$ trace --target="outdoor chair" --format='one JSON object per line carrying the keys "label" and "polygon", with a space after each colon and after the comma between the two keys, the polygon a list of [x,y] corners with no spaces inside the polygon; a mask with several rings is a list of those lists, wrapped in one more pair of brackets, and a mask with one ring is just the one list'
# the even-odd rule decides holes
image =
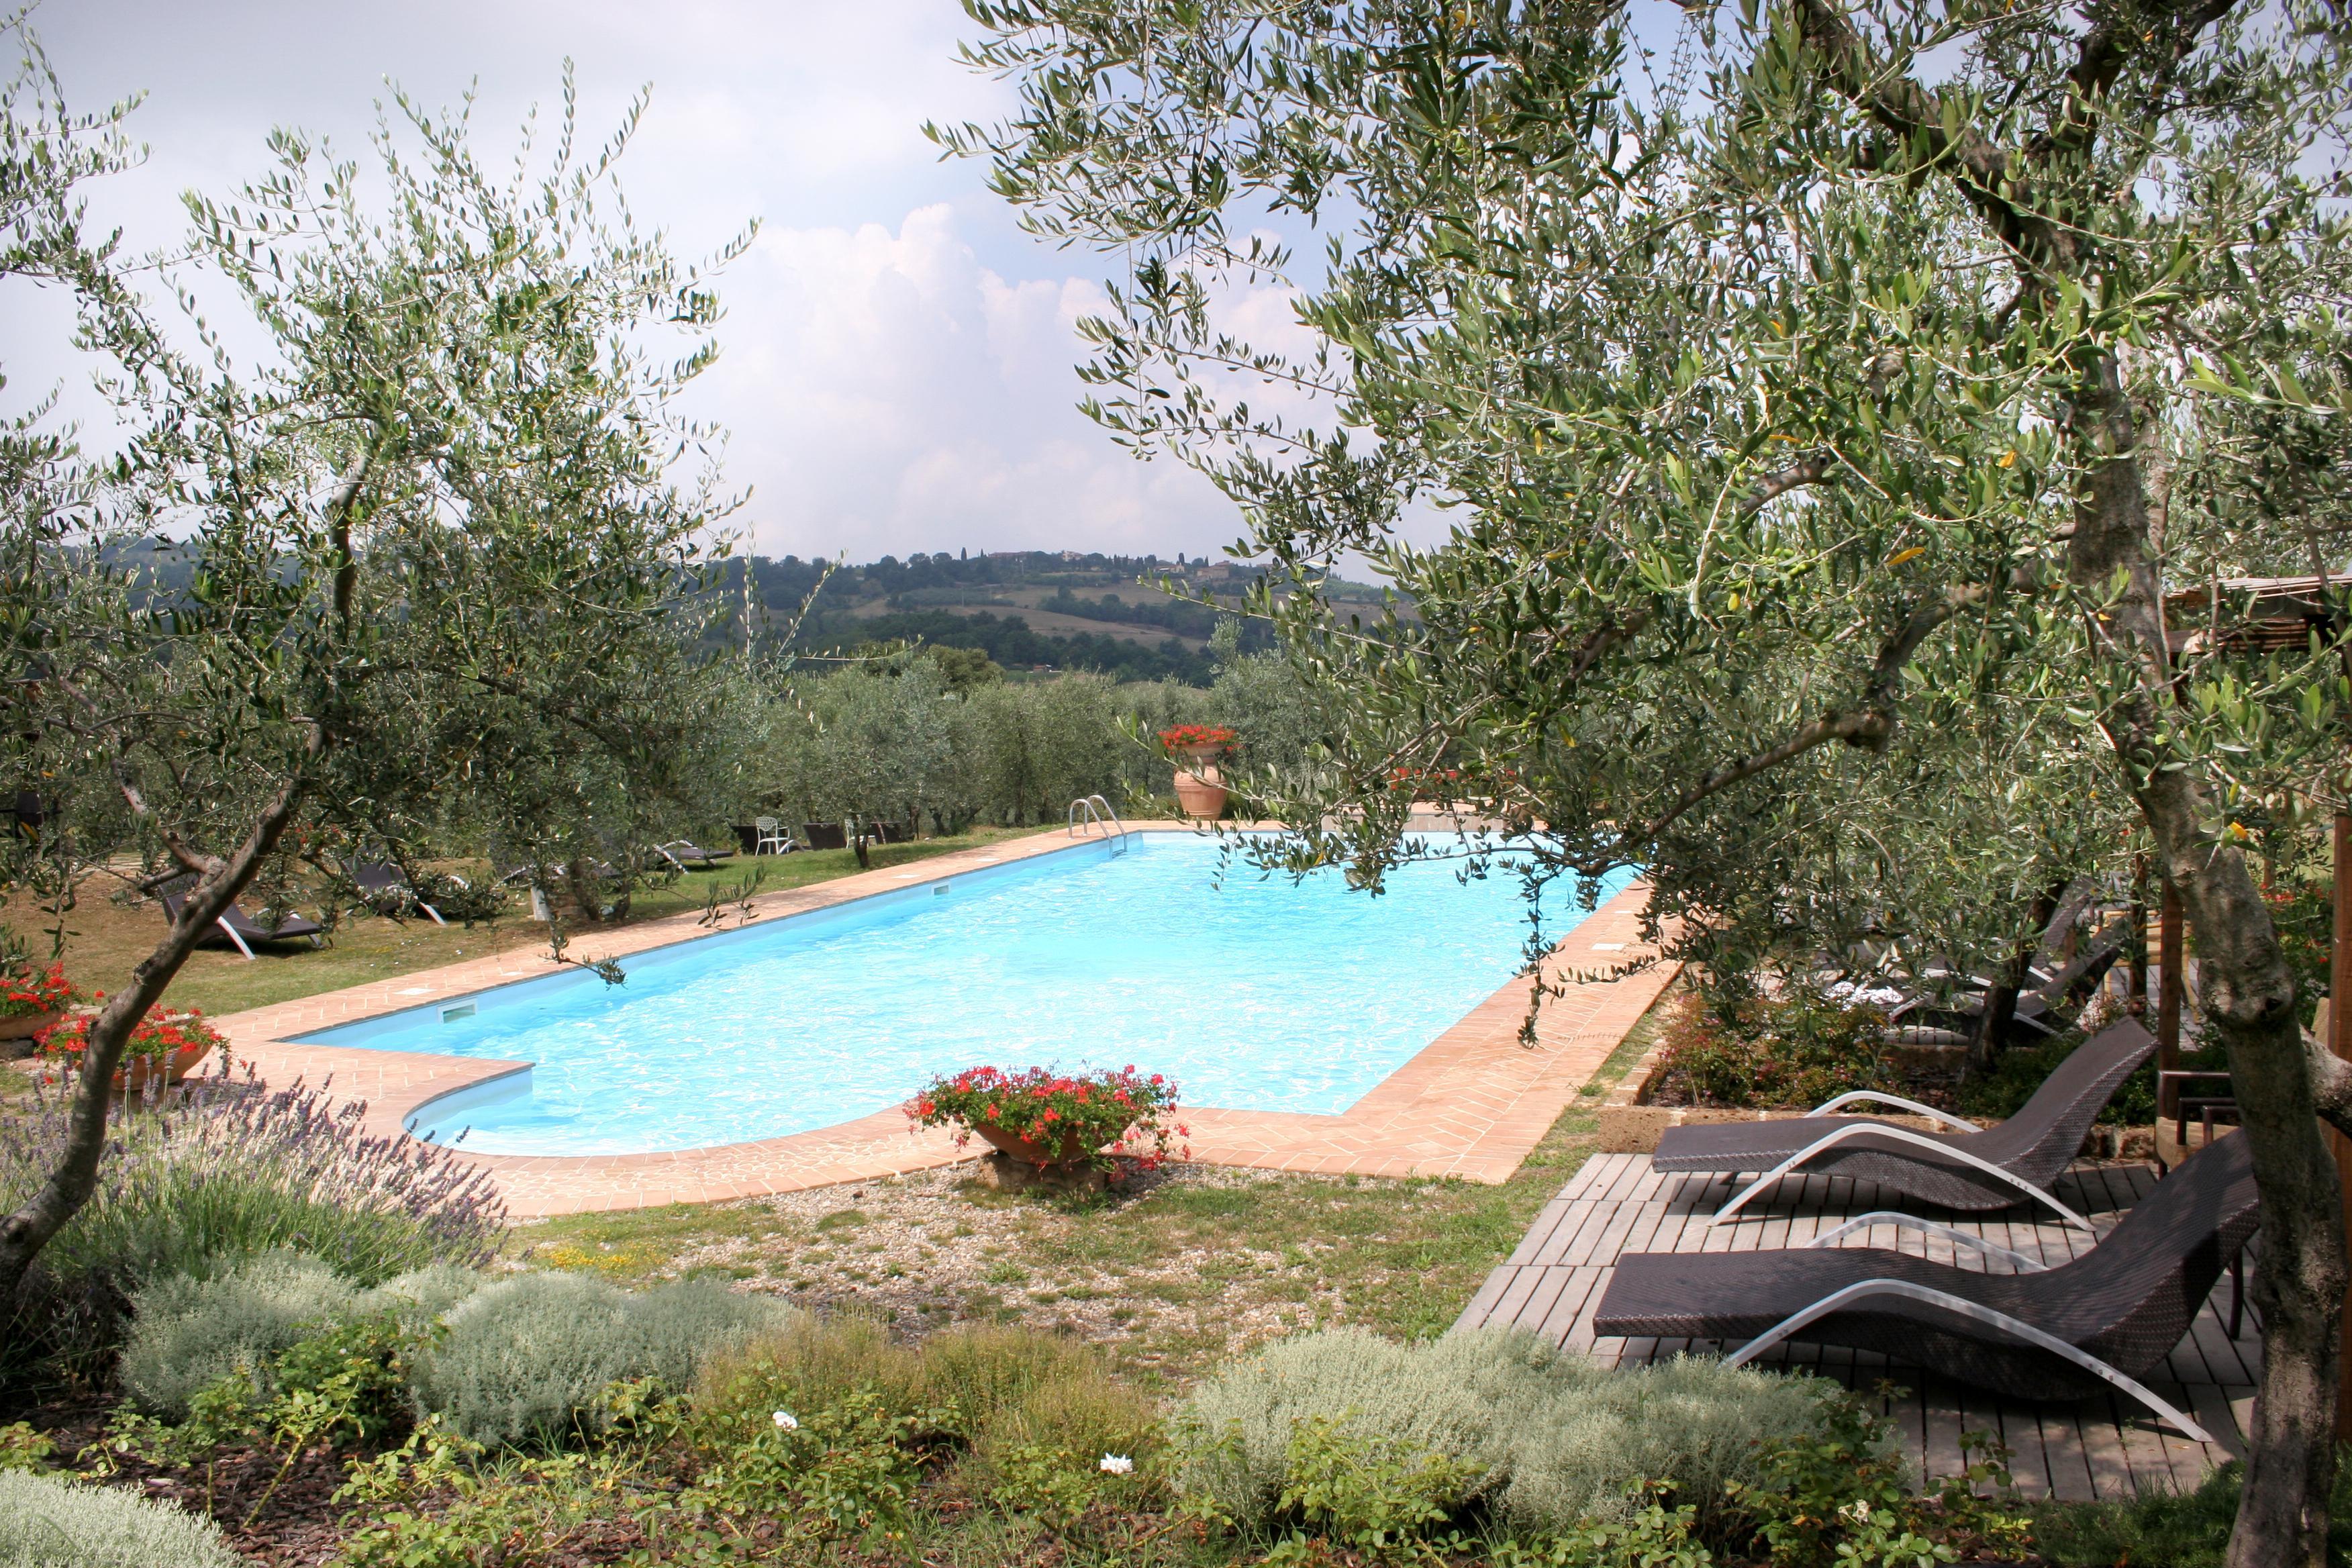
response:
{"label": "outdoor chair", "polygon": [[[2159,1121],[2164,1118],[2167,1100],[2170,1101],[2176,1147],[2188,1148],[2186,1129],[2190,1117],[2197,1116],[2201,1125],[2204,1144],[2209,1145],[2215,1140],[2217,1121],[2234,1125],[2242,1121],[2231,1074],[2229,1070],[2168,1069],[2158,1073],[2158,1102]],[[2180,1092],[2197,1084],[2223,1085],[2224,1092],[2190,1095]]]}
{"label": "outdoor chair", "polygon": [[438,926],[447,923],[436,909],[421,899],[399,866],[388,862],[353,860],[347,870],[362,899],[372,906],[413,907],[425,915]]}
{"label": "outdoor chair", "polygon": [[[1595,1335],[1745,1342],[1727,1361],[1738,1366],[1788,1339],[1867,1350],[2015,1398],[2070,1400],[2098,1393],[2103,1383],[2129,1394],[2197,1442],[2211,1441],[2195,1423],[2140,1384],[2181,1340],[2225,1268],[2242,1281],[2235,1264],[2257,1227],[2258,1204],[2248,1138],[2229,1134],[2165,1176],[2093,1249],[2053,1267],[1956,1229],[1889,1213],[1859,1215],[1800,1248],[1738,1253],[1641,1253],[1621,1256],[1592,1319]],[[1847,1233],[1884,1222],[1921,1229],[2009,1264],[2016,1273],[1982,1273],[1885,1248],[1834,1247]]]}
{"label": "outdoor chair", "polygon": [[735,851],[730,849],[713,850],[703,848],[689,839],[678,838],[654,847],[654,852],[680,872],[687,870],[690,862],[696,868],[709,869],[719,861],[731,857]]}
{"label": "outdoor chair", "polygon": [[[1960,994],[1941,997],[1924,990],[1909,991],[1882,982],[1873,985],[1842,981],[1826,988],[1832,998],[1846,1005],[1875,1006],[1888,1017],[1888,1043],[1927,1045],[1969,1045],[1975,1037],[1993,982],[1981,975],[1963,976],[1933,963],[1923,972],[1926,979],[1950,981],[1961,987]],[[2011,1025],[2047,1039],[2062,1032],[2067,1022],[2066,1005],[2076,993],[2090,990],[2122,954],[2128,942],[2128,927],[2112,923],[2087,942],[2072,960],[2060,963],[2051,955],[2030,970],[2031,985],[2018,993]]]}
{"label": "outdoor chair", "polygon": [[[2076,993],[2093,989],[2125,952],[2129,941],[2128,925],[2113,922],[2087,941],[2073,959],[2040,976],[2039,983],[2019,994],[2011,1022],[2047,1037],[2059,1034],[2064,1026],[2063,1010]],[[1981,994],[1948,1008],[1927,1004],[1921,1011],[1971,1025],[1980,1016],[1986,1000]]]}
{"label": "outdoor chair", "polygon": [[797,847],[787,829],[774,817],[762,816],[753,819],[757,836],[753,853],[760,855],[790,853]]}
{"label": "outdoor chair", "polygon": [[[2047,1205],[2072,1225],[2088,1231],[2091,1224],[2048,1191],[2050,1184],[2075,1159],[2095,1120],[2122,1083],[2155,1049],[2156,1040],[2140,1024],[2126,1018],[2083,1043],[2056,1068],[2017,1114],[1987,1130],[1915,1100],[1865,1089],[1837,1096],[1801,1119],[1687,1126],[1666,1129],[1652,1159],[1654,1170],[1676,1173],[1763,1173],[1713,1216],[1710,1225],[1727,1221],[1756,1196],[1791,1173],[1832,1174],[1873,1183],[1919,1201],[1961,1211],[1993,1211],[2030,1198]],[[1867,1100],[1927,1116],[1954,1131],[1923,1132],[1870,1117],[1830,1117],[1832,1110]]]}
{"label": "outdoor chair", "polygon": [[[541,868],[527,861],[504,871],[499,878],[500,886],[510,886],[529,882]],[[604,861],[589,862],[586,868],[592,877],[607,880],[618,878],[619,871],[613,864]],[[560,879],[570,876],[572,867],[565,863],[553,863],[545,868],[550,877]]]}
{"label": "outdoor chair", "polygon": [[[314,949],[321,946],[324,927],[289,911],[274,928],[256,921],[233,903],[215,921],[221,936],[207,935],[198,940],[218,942],[224,938],[250,962],[257,957],[252,943],[307,939]],[[194,879],[184,878],[168,886],[172,890],[157,889],[156,896],[168,921],[177,923],[185,896],[194,886]]]}

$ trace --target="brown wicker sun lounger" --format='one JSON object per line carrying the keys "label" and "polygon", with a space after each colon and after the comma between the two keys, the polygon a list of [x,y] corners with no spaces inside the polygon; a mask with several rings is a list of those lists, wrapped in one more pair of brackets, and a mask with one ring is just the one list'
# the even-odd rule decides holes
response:
{"label": "brown wicker sun lounger", "polygon": [[[2258,1206],[2248,1139],[2231,1134],[2181,1163],[2086,1254],[2051,1268],[1967,1234],[1898,1215],[1864,1215],[1801,1248],[1739,1253],[1642,1253],[1621,1256],[1592,1321],[1595,1335],[1745,1342],[1729,1362],[1738,1365],[1786,1339],[1859,1348],[2021,1399],[2080,1399],[2108,1384],[2131,1395],[2197,1441],[2210,1441],[2191,1420],[2139,1384],[2184,1337],[2205,1299],[2256,1230]],[[1903,1223],[2009,1261],[2018,1273],[1980,1273],[1886,1249],[1823,1246],[1872,1223]]]}
{"label": "brown wicker sun lounger", "polygon": [[368,903],[378,906],[389,905],[395,909],[413,906],[440,926],[448,923],[435,907],[419,898],[403,868],[391,862],[353,860],[347,868],[356,889]]}
{"label": "brown wicker sun lounger", "polygon": [[[1918,1102],[1869,1090],[1840,1095],[1801,1119],[1668,1128],[1652,1159],[1653,1169],[1675,1173],[1762,1173],[1722,1208],[1710,1223],[1726,1221],[1781,1177],[1796,1173],[1834,1174],[1876,1184],[1924,1203],[1966,1211],[1998,1210],[2031,1199],[2048,1205],[2071,1224],[2087,1230],[2090,1224],[2054,1196],[2048,1187],[2078,1153],[2093,1121],[2121,1084],[2153,1051],[2157,1042],[2138,1023],[2126,1019],[2076,1047],[2016,1114],[1985,1130]],[[1830,1117],[1824,1113],[1862,1100],[1881,1103],[1927,1116],[1953,1129],[1923,1133],[1871,1117]]]}
{"label": "brown wicker sun lounger", "polygon": [[[220,936],[206,935],[204,939],[217,942],[224,938],[248,960],[256,958],[252,943],[307,938],[315,948],[325,928],[309,920],[289,911],[276,926],[265,925],[247,914],[233,903],[215,921]],[[194,883],[184,878],[169,891],[158,889],[156,896],[168,921],[177,923],[182,902]]]}
{"label": "brown wicker sun lounger", "polygon": [[714,850],[704,848],[689,839],[680,838],[653,847],[654,852],[683,873],[690,863],[702,869],[711,868],[718,861],[730,858],[736,852],[731,849]]}

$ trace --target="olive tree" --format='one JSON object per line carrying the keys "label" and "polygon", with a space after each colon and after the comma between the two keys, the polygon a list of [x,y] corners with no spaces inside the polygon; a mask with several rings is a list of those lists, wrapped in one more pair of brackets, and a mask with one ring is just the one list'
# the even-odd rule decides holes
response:
{"label": "olive tree", "polygon": [[[2262,1192],[2263,1373],[2232,1564],[2323,1561],[2346,1243],[2319,1114],[2352,1128],[2352,1071],[2304,1048],[2292,976],[2242,848],[2240,813],[2336,781],[2351,692],[2334,637],[2252,658],[2227,636],[2174,637],[2168,590],[2242,574],[2308,569],[2319,483],[2266,490],[2271,506],[2198,507],[2178,486],[2221,463],[2243,475],[2295,459],[2247,410],[2289,408],[2340,437],[2347,235],[2336,214],[2352,71],[2342,19],[2320,5],[2095,0],[2084,6],[1751,0],[1735,16],[1696,5],[1685,49],[1716,61],[1704,83],[1643,84],[1620,8],[1598,0],[1329,3],[972,0],[974,62],[1023,83],[1013,121],[938,132],[953,150],[985,154],[1033,229],[1132,258],[1091,339],[1097,414],[1122,442],[1197,462],[1236,500],[1276,580],[1306,584],[1342,551],[1361,551],[1414,602],[1419,618],[1357,628],[1304,591],[1276,604],[1297,658],[1344,699],[1331,784],[1292,804],[1292,865],[1343,860],[1375,880],[1402,839],[1397,770],[1457,766],[1475,797],[1515,824],[1544,824],[1549,870],[1585,877],[1629,862],[1697,882],[1722,828],[1841,784],[1847,763],[1902,757],[1897,736],[1972,709],[2018,713],[2030,773],[2097,759],[2095,812],[2129,813],[2198,930],[2207,1018],[2227,1048]],[[1291,289],[1309,347],[1284,353],[1236,336],[1227,307],[1267,284]],[[1314,276],[1264,234],[1266,211],[1331,227]],[[1417,497],[1452,507],[1446,539],[1425,551],[1398,542],[1400,507]],[[1319,401],[1319,423],[1254,409],[1244,395],[1261,384]],[[1876,784],[1824,797],[1830,810],[1888,801]]]}
{"label": "olive tree", "polygon": [[[79,280],[83,342],[110,359],[121,447],[66,506],[0,518],[0,559],[37,563],[39,581],[11,578],[5,626],[13,679],[0,690],[0,752],[10,777],[103,784],[61,804],[67,814],[117,815],[126,837],[193,882],[177,918],[92,1020],[60,1163],[24,1207],[0,1220],[0,1302],[12,1299],[37,1253],[90,1194],[112,1078],[130,1036],[219,915],[252,883],[332,837],[413,845],[418,825],[473,812],[530,843],[563,825],[562,795],[658,795],[699,742],[693,658],[718,496],[714,434],[678,416],[674,395],[711,361],[718,308],[702,270],[683,267],[630,220],[613,178],[637,110],[601,149],[580,142],[569,80],[551,156],[497,172],[477,158],[464,115],[443,119],[403,100],[380,121],[370,175],[290,131],[272,136],[276,167],[227,201],[189,196],[193,229],[173,277],[189,317],[172,326],[103,263]],[[247,365],[194,310],[197,300],[239,307],[267,351]]]}
{"label": "olive tree", "polygon": [[924,812],[942,809],[951,790],[950,722],[954,704],[939,665],[926,658],[894,658],[874,667],[852,668],[799,686],[776,716],[783,793],[812,818],[838,819],[850,816],[902,823],[912,833]]}

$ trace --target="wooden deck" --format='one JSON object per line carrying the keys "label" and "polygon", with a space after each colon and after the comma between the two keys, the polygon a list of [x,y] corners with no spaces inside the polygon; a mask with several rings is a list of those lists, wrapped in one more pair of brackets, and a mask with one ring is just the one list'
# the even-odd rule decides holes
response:
{"label": "wooden deck", "polygon": [[[1770,1249],[1801,1245],[1852,1214],[1905,1208],[2054,1264],[2093,1246],[2092,1237],[2019,1210],[1986,1217],[1939,1214],[1845,1178],[1816,1176],[1783,1183],[1767,1204],[1751,1205],[1740,1222],[1709,1228],[1706,1218],[1736,1190],[1729,1177],[1656,1173],[1645,1154],[1593,1156],[1543,1211],[1510,1258],[1492,1273],[1455,1325],[1520,1324],[1610,1363],[1723,1351],[1720,1342],[1593,1337],[1591,1318],[1622,1252]],[[1958,1472],[1962,1433],[1985,1432],[2008,1446],[2021,1492],[2081,1500],[2195,1486],[2211,1467],[2243,1454],[2261,1347],[2250,1310],[2234,1342],[2226,1330],[2231,1287],[2225,1277],[2151,1389],[2193,1415],[2219,1442],[2196,1445],[2119,1395],[2039,1405],[2006,1401],[1868,1353],[1793,1342],[1767,1352],[1759,1362],[1830,1376],[1869,1396],[1899,1433],[1923,1479]],[[2082,1163],[2060,1181],[2056,1193],[2104,1231],[2158,1179],[2148,1164]],[[1839,1245],[1896,1247],[1974,1269],[2009,1266],[1913,1231],[1881,1226]],[[1900,1398],[1880,1391],[1882,1381],[1900,1388]]]}

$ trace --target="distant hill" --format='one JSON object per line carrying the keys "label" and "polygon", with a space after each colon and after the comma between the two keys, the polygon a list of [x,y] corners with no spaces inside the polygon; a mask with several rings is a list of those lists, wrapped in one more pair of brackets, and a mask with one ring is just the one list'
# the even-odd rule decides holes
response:
{"label": "distant hill", "polygon": [[[920,554],[836,568],[825,581],[793,646],[806,653],[843,650],[879,641],[906,640],[978,649],[1011,671],[1089,669],[1120,679],[1170,679],[1204,686],[1214,674],[1206,646],[1224,611],[1166,595],[1154,585],[1163,577],[1180,580],[1196,595],[1234,607],[1260,574],[1234,563],[1037,551],[972,555]],[[781,637],[821,578],[824,563],[789,556],[751,558],[755,603],[764,607],[762,636]],[[1272,632],[1263,622],[1243,619],[1240,635],[1244,651],[1272,647]],[[1378,588],[1343,583],[1337,596],[1377,603]],[[742,563],[730,566],[729,595],[740,603]]]}
{"label": "distant hill", "polygon": [[[828,578],[822,562],[756,555],[726,563],[712,591],[724,617],[709,633],[714,646],[740,646],[744,570],[751,572],[754,635],[773,643],[782,638],[822,577],[824,584],[792,647],[804,655],[850,651],[877,643],[906,641],[976,649],[1013,673],[1088,669],[1121,679],[1168,679],[1205,686],[1214,674],[1207,640],[1261,574],[1234,562],[1032,551],[969,555],[923,554],[835,567]],[[174,545],[160,539],[135,542],[110,552],[114,564],[135,571],[166,599],[186,590],[192,565]],[[1378,605],[1381,591],[1376,586],[1333,580],[1325,589],[1334,600]],[[1245,651],[1272,647],[1272,631],[1261,621],[1240,621],[1241,645]],[[1171,578],[1219,607],[1166,595],[1155,584]]]}

